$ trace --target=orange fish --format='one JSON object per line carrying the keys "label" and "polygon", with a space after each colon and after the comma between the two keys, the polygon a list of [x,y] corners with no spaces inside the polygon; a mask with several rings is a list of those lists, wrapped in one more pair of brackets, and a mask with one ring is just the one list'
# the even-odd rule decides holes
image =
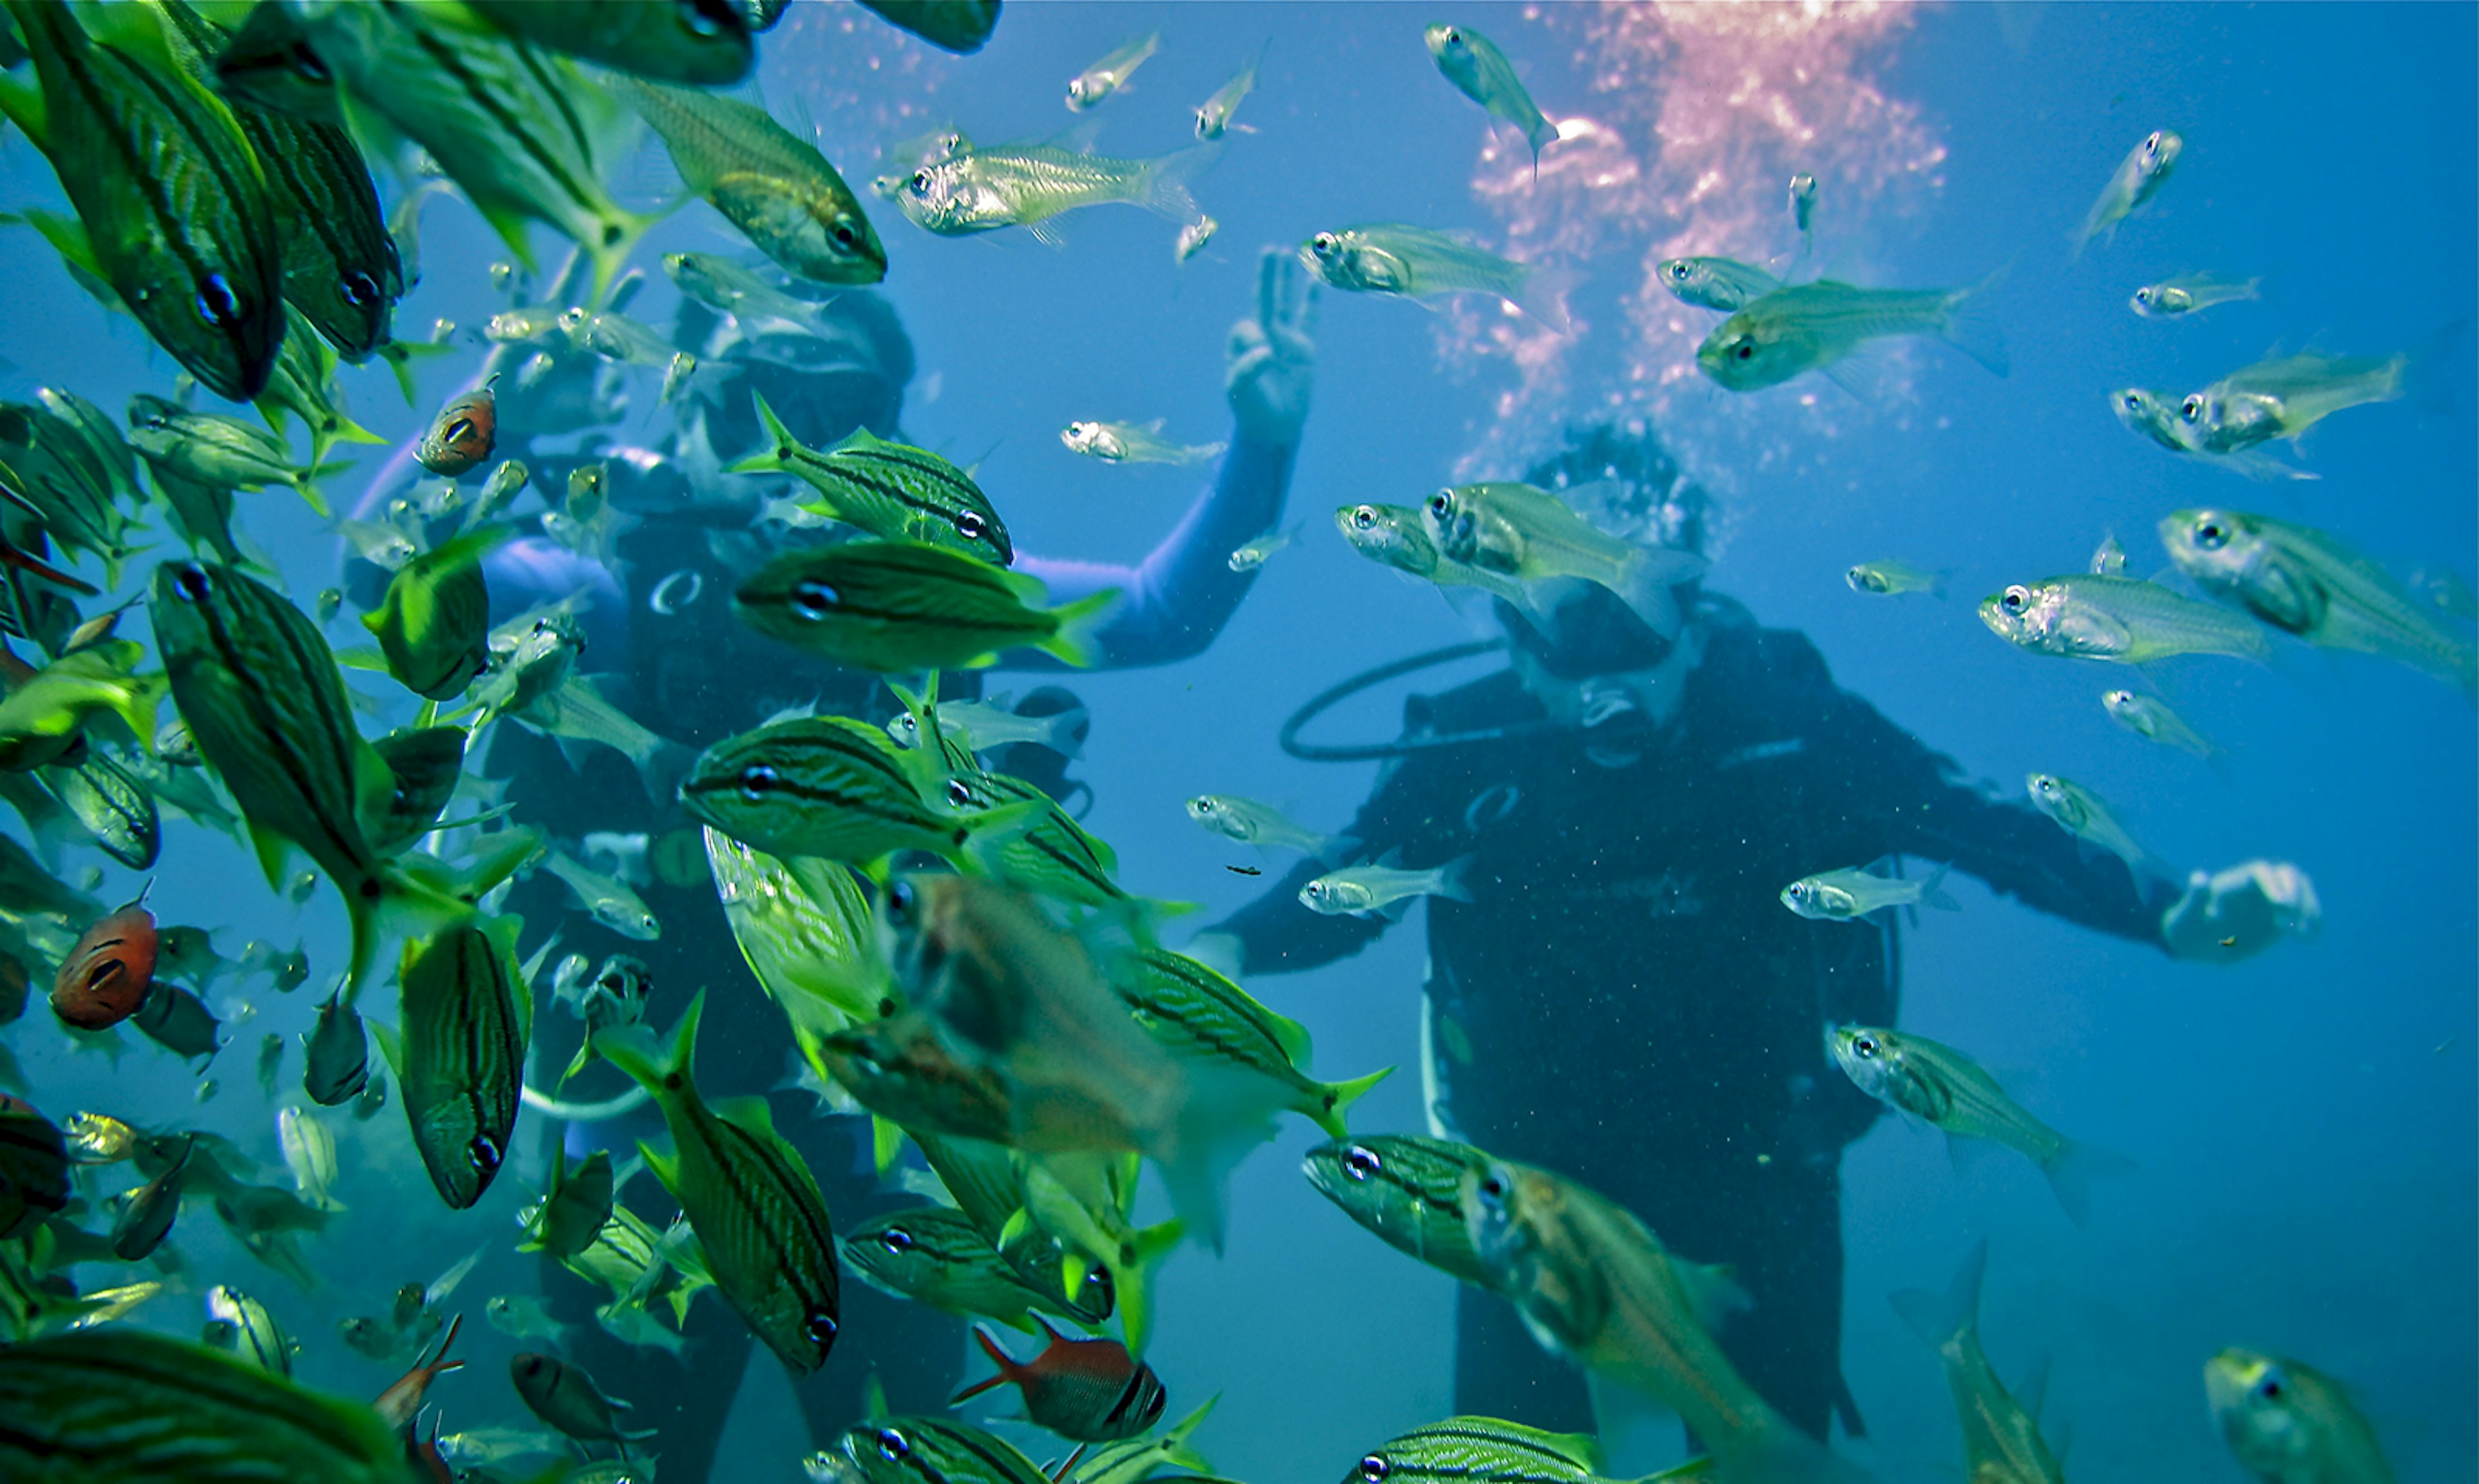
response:
{"label": "orange fish", "polygon": [[1162,1416],[1167,1399],[1163,1384],[1151,1368],[1135,1360],[1121,1343],[1106,1339],[1073,1340],[1062,1336],[1035,1315],[1050,1342],[1037,1358],[1021,1364],[1000,1347],[986,1331],[976,1326],[975,1338],[998,1369],[998,1374],[957,1393],[954,1403],[1006,1384],[1016,1384],[1023,1394],[1028,1420],[1063,1438],[1082,1443],[1111,1442],[1142,1435]]}
{"label": "orange fish", "polygon": [[454,397],[445,405],[416,448],[417,460],[430,473],[452,478],[460,477],[488,459],[494,450],[496,435],[496,401],[490,382],[480,388]]}
{"label": "orange fish", "polygon": [[436,1352],[427,1362],[419,1363],[402,1377],[386,1389],[372,1403],[372,1407],[391,1427],[401,1433],[412,1427],[421,1410],[428,1386],[442,1373],[464,1367],[465,1361],[445,1359],[461,1326],[461,1314],[451,1320]]}
{"label": "orange fish", "polygon": [[60,1019],[82,1030],[102,1030],[121,1022],[137,1011],[150,989],[159,948],[153,914],[135,901],[91,925],[60,967],[50,995],[51,1005]]}

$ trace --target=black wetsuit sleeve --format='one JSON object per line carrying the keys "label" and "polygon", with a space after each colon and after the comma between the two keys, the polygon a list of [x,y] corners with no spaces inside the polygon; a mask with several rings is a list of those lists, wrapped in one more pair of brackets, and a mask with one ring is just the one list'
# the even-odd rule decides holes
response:
{"label": "black wetsuit sleeve", "polygon": [[[1302,860],[1262,895],[1208,931],[1237,937],[1240,945],[1242,976],[1307,971],[1359,953],[1393,925],[1385,917],[1316,913],[1298,899],[1306,883],[1331,868],[1313,858]],[[1356,858],[1374,859],[1398,847],[1411,857],[1426,859],[1406,807],[1419,792],[1422,769],[1399,766],[1389,773],[1344,832],[1359,842]]]}
{"label": "black wetsuit sleeve", "polygon": [[2138,880],[2117,857],[2086,846],[2028,805],[2006,802],[1964,780],[1958,767],[1850,693],[1837,691],[1830,704],[1839,714],[1828,731],[1839,743],[1848,806],[1855,816],[1877,815],[1870,832],[1908,856],[1944,863],[2039,911],[2114,935],[2164,947],[2160,919],[2181,888],[2149,874]]}

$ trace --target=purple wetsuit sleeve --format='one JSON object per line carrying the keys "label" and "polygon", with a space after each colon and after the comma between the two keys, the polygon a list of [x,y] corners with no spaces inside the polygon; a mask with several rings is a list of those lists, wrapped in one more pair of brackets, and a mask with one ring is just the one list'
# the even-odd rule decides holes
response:
{"label": "purple wetsuit sleeve", "polygon": [[[1232,550],[1273,527],[1281,516],[1295,448],[1238,436],[1214,483],[1150,554],[1135,566],[1061,560],[1019,552],[1012,569],[1040,578],[1054,606],[1114,587],[1123,595],[1097,636],[1104,654],[1097,668],[1131,668],[1166,664],[1193,656],[1207,648],[1232,615],[1255,576],[1230,570]],[[1009,669],[1061,669],[1063,664],[1036,652],[1017,651],[1006,662]]]}

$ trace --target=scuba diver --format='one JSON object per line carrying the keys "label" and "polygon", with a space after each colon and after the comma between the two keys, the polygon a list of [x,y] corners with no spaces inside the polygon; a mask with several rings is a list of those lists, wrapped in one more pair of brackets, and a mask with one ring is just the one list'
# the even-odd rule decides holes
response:
{"label": "scuba diver", "polygon": [[[1688,582],[1672,588],[1677,620],[1654,628],[1604,587],[1578,583],[1537,623],[1497,598],[1510,667],[1443,695],[1411,697],[1399,740],[1370,747],[1300,745],[1296,732],[1324,707],[1380,679],[1498,646],[1471,643],[1383,667],[1330,689],[1291,719],[1284,746],[1308,760],[1389,759],[1346,834],[1409,872],[1457,862],[1466,899],[1430,896],[1422,1054],[1433,1081],[1432,1131],[1576,1178],[1640,1216],[1674,1253],[1730,1265],[1754,1302],[1721,1327],[1719,1342],[1755,1390],[1822,1440],[1837,1412],[1853,1436],[1863,1428],[1839,1367],[1843,1285],[1838,1161],[1881,1112],[1836,1069],[1824,1049],[1830,1025],[1898,1023],[1900,957],[1893,921],[1806,921],[1784,908],[1784,886],[1810,874],[1898,854],[1950,865],[2043,912],[2187,958],[2234,960],[2313,922],[2313,891],[2294,868],[2259,862],[2191,883],[2134,878],[2115,856],[2092,853],[2030,806],[1995,800],[1959,779],[1957,767],[1835,683],[1805,635],[1760,627],[1740,604]],[[1707,501],[1645,427],[1595,429],[1524,476],[1637,541],[1701,554]],[[1533,1342],[1515,1307],[1469,1287],[1459,1290],[1453,1409],[1563,1432],[1597,1431],[1581,1374]],[[1301,890],[1330,867],[1312,859],[1189,945],[1190,954],[1249,976],[1303,971],[1356,954],[1391,926],[1379,914],[1322,915],[1302,906]]]}
{"label": "scuba diver", "polygon": [[[792,480],[718,474],[719,466],[764,443],[752,394],[759,394],[805,445],[825,449],[859,427],[895,441],[914,355],[891,306],[873,293],[845,291],[819,306],[808,327],[734,320],[684,300],[675,341],[700,363],[672,431],[656,448],[621,448],[603,437],[617,411],[608,369],[580,356],[541,375],[507,377],[532,348],[495,354],[503,456],[527,459],[538,488],[557,489],[571,468],[604,463],[612,505],[632,518],[607,566],[534,534],[500,549],[486,567],[496,620],[586,592],[586,645],[575,664],[629,716],[686,750],[702,748],[796,705],[883,722],[896,706],[878,678],[801,656],[733,621],[728,599],[739,578],[783,546],[831,536],[765,520],[760,505]],[[575,750],[574,766],[545,737],[498,725],[473,771],[515,780],[516,822],[538,826],[572,852],[587,833],[643,834],[652,877],[643,895],[660,923],[659,939],[630,942],[585,915],[547,871],[521,883],[510,903],[532,922],[557,924],[564,951],[651,977],[653,1027],[668,1028],[701,988],[708,992],[694,1076],[706,1098],[772,1094],[774,1121],[814,1172],[838,1230],[918,1197],[882,1193],[865,1119],[832,1117],[786,1073],[793,1042],[783,1015],[751,976],[708,878],[696,826],[610,749]],[[1213,485],[1139,565],[1124,567],[1017,555],[1011,570],[1043,578],[1054,604],[1113,587],[1123,595],[1099,632],[1103,668],[1165,664],[1202,652],[1228,620],[1254,579],[1229,565],[1232,550],[1278,525],[1313,387],[1316,290],[1291,254],[1266,253],[1253,313],[1231,331],[1225,383],[1236,426]],[[666,1484],[705,1480],[754,1342],[736,1314],[709,1297],[688,1308],[682,1347],[628,1344],[596,1321],[601,1291],[549,1262],[539,1269],[549,1311],[578,1337],[566,1352],[605,1393],[633,1402],[632,1426],[653,1428]],[[952,1317],[849,1281],[841,1286],[840,1342],[820,1372],[793,1384],[811,1437],[820,1445],[864,1415],[864,1382],[874,1371],[896,1412],[940,1412],[964,1369],[964,1327]],[[660,1138],[662,1119],[636,1102],[611,1068],[591,1067],[556,1095],[579,1113],[599,1099],[606,1119],[565,1124],[571,1163],[601,1147],[624,1164],[638,1136]],[[1064,801],[1080,788],[1056,752],[1018,742],[992,760]],[[572,1014],[539,1016],[529,1103],[583,1037]],[[1045,684],[1016,702],[1018,715],[1052,716],[1083,709],[1071,692]],[[650,1180],[625,1186],[620,1201],[661,1227],[672,1203]],[[402,453],[363,501],[366,515],[382,507],[420,473]],[[948,698],[978,695],[978,672],[946,677]],[[1029,653],[1009,659],[1010,669],[1059,669]],[[353,575],[375,600],[374,569]]]}

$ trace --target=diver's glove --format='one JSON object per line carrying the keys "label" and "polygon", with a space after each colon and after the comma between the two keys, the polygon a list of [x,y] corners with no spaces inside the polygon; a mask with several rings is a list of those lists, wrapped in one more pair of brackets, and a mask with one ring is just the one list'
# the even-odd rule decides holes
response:
{"label": "diver's glove", "polygon": [[1234,325],[1229,342],[1226,393],[1242,437],[1287,448],[1297,445],[1310,404],[1314,381],[1315,349],[1313,340],[1317,312],[1317,287],[1291,251],[1268,247],[1261,260],[1256,315]]}
{"label": "diver's glove", "polygon": [[2252,860],[2214,874],[2193,872],[2185,894],[2163,913],[2160,930],[2171,955],[2182,959],[2209,961],[2235,961],[2262,951],[2286,935],[2311,935],[2320,927],[2320,908],[2312,881],[2292,863]]}

